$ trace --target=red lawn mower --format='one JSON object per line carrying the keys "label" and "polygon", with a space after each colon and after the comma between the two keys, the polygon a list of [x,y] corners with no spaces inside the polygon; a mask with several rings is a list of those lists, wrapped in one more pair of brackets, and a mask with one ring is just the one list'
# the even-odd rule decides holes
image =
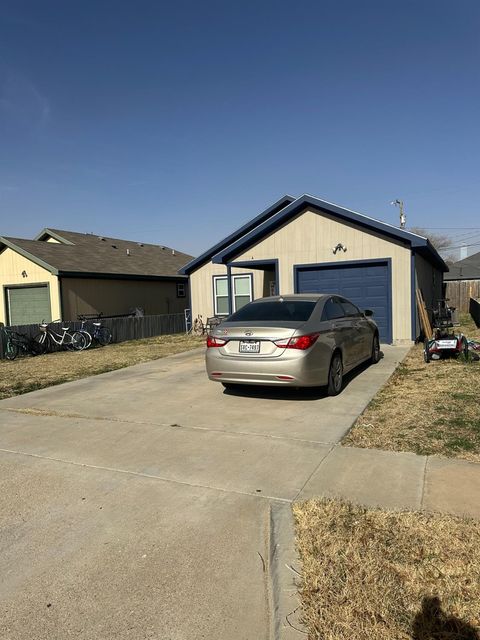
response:
{"label": "red lawn mower", "polygon": [[469,344],[467,338],[461,333],[455,334],[453,330],[453,317],[454,307],[449,307],[446,298],[438,301],[437,309],[433,309],[433,338],[424,340],[424,359],[427,363],[433,360],[439,360],[443,358],[457,357],[462,355],[468,360],[469,354]]}

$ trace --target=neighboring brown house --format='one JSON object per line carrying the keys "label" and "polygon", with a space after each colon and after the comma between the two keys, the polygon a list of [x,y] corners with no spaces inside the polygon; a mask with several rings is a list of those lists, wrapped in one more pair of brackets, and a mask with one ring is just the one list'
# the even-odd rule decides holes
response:
{"label": "neighboring brown house", "polygon": [[465,258],[449,266],[449,271],[444,277],[446,288],[445,297],[449,299],[449,304],[455,307],[461,312],[469,312],[470,298],[480,298],[480,251],[475,254]]}
{"label": "neighboring brown house", "polygon": [[184,312],[188,299],[188,277],[178,275],[179,268],[192,257],[168,247],[105,237],[101,236],[46,228],[33,240],[5,237],[0,237],[0,287],[2,299],[0,306],[0,322],[13,325],[55,320],[76,320],[79,314],[97,314],[112,315],[127,314],[136,308],[142,308],[146,315]]}

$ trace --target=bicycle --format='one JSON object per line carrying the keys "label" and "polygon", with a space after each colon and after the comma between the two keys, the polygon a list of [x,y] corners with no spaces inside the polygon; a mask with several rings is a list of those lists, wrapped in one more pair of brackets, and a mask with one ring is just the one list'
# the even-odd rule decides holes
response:
{"label": "bicycle", "polygon": [[5,357],[9,360],[14,360],[21,351],[26,355],[36,356],[44,353],[43,345],[40,344],[26,334],[21,333],[5,327],[3,330],[7,338],[5,350]]}
{"label": "bicycle", "polygon": [[36,334],[33,339],[39,344],[44,346],[45,351],[53,351],[56,346],[65,348],[71,351],[75,350],[78,351],[86,348],[86,339],[85,335],[78,331],[73,331],[68,327],[62,326],[62,333],[54,331],[47,323],[44,322],[39,325],[40,329],[40,333]]}
{"label": "bicycle", "polygon": [[84,316],[78,316],[82,323],[81,327],[78,331],[84,335],[86,339],[86,344],[85,349],[88,349],[92,344],[94,342],[101,346],[107,346],[112,340],[112,332],[108,327],[102,326],[101,322],[91,322],[94,331],[89,331],[88,329],[84,328],[87,321]]}
{"label": "bicycle", "polygon": [[196,335],[203,335],[205,332],[205,326],[202,319],[202,316],[199,314],[194,320],[192,326],[190,330],[190,333],[192,333]]}

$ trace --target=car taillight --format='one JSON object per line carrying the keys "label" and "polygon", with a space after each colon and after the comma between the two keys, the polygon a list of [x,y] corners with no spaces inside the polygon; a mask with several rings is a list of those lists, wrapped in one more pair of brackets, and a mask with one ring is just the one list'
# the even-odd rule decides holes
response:
{"label": "car taillight", "polygon": [[224,346],[227,342],[227,340],[225,340],[208,335],[207,338],[206,344],[207,348],[218,347]]}
{"label": "car taillight", "polygon": [[293,349],[305,350],[311,347],[315,343],[318,338],[320,334],[318,333],[313,333],[307,335],[295,337],[288,339],[279,340],[273,342],[277,347]]}

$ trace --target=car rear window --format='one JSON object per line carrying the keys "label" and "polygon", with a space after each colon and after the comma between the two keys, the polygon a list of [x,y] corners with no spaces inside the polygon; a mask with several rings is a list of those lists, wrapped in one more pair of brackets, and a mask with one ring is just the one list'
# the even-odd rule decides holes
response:
{"label": "car rear window", "polygon": [[257,321],[294,321],[303,322],[307,321],[310,317],[317,302],[305,300],[298,301],[286,300],[282,301],[276,300],[267,302],[253,302],[248,304],[232,315],[228,320],[234,322]]}

